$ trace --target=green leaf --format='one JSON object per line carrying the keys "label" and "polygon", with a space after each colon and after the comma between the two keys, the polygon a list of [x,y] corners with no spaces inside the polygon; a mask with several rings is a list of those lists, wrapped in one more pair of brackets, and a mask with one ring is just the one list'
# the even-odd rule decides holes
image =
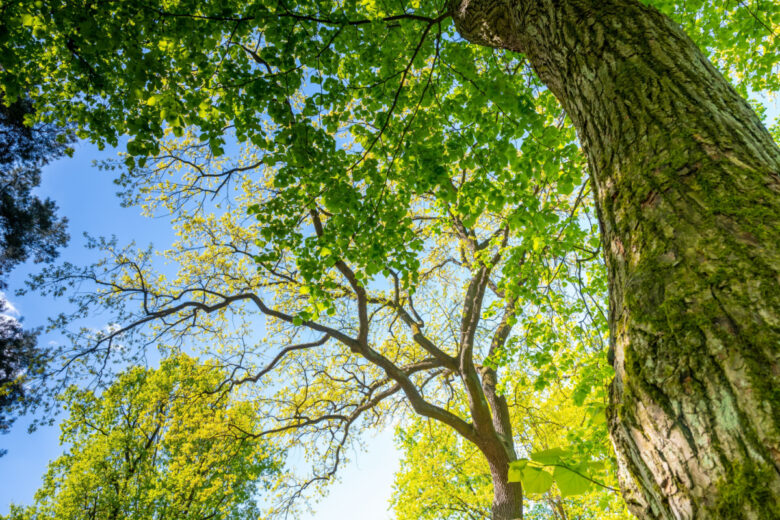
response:
{"label": "green leaf", "polygon": [[553,482],[553,475],[541,465],[529,460],[524,459],[510,463],[509,478],[509,482],[521,482],[526,493],[533,494],[540,494],[549,490]]}
{"label": "green leaf", "polygon": [[574,185],[570,182],[562,182],[558,184],[558,192],[564,195],[569,195],[573,192],[574,188]]}
{"label": "green leaf", "polygon": [[531,459],[542,464],[547,465],[560,464],[562,459],[571,455],[568,451],[560,447],[557,447],[530,454]]}
{"label": "green leaf", "polygon": [[583,494],[589,491],[593,483],[582,475],[586,473],[587,464],[583,464],[573,469],[560,465],[555,467],[553,471],[553,476],[560,492],[562,497],[566,497]]}
{"label": "green leaf", "polygon": [[522,482],[526,493],[533,494],[540,494],[549,490],[553,482],[553,476],[546,469],[529,465],[523,472],[523,477]]}
{"label": "green leaf", "polygon": [[590,423],[593,425],[600,425],[606,423],[606,416],[605,405],[602,403],[590,403],[587,409],[587,413],[590,418]]}
{"label": "green leaf", "polygon": [[510,463],[508,473],[508,480],[511,482],[522,482],[522,472],[529,461],[526,459],[519,459],[521,460],[514,461]]}

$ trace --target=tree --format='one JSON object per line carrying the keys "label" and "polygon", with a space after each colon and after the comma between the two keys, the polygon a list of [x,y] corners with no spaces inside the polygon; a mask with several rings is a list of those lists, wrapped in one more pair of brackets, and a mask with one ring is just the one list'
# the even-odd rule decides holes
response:
{"label": "tree", "polygon": [[101,394],[71,388],[63,397],[70,415],[62,425],[61,443],[68,445],[67,452],[51,464],[32,507],[13,507],[8,520],[46,520],[64,518],[79,520],[159,519],[170,518],[189,520],[209,518],[256,519],[259,513],[253,500],[259,489],[279,472],[279,459],[263,441],[242,434],[242,430],[251,429],[255,421],[252,404],[212,392],[225,375],[214,363],[203,363],[182,354],[163,360],[158,369],[130,368]]}
{"label": "tree", "polygon": [[[85,135],[113,143],[122,133],[130,133],[128,165],[143,165],[147,155],[156,155],[163,129],[197,128],[198,138],[218,155],[225,150],[224,128],[233,126],[238,141],[250,141],[266,152],[259,160],[280,166],[277,183],[301,206],[321,190],[334,200],[354,204],[323,244],[338,257],[353,243],[357,267],[369,270],[382,258],[393,258],[402,269],[411,261],[403,235],[392,232],[398,214],[381,209],[409,205],[412,194],[432,190],[447,200],[446,175],[478,165],[491,174],[537,175],[542,165],[553,169],[574,158],[563,135],[540,129],[537,110],[555,110],[555,104],[533,92],[539,87],[528,64],[560,102],[577,131],[589,163],[610,281],[610,326],[615,370],[609,425],[623,467],[621,484],[634,512],[646,519],[776,515],[780,426],[777,409],[778,272],[778,149],[752,110],[673,21],[635,0],[540,0],[508,3],[470,1],[389,6],[380,2],[218,3],[186,2],[135,7],[118,3],[78,6],[14,4],[3,57],[2,84],[10,97],[31,83],[54,85],[35,98],[63,117],[82,122]],[[655,2],[682,22],[746,94],[748,88],[777,90],[777,5],[718,2]],[[368,180],[380,188],[351,200],[343,179]],[[298,221],[289,214],[268,224],[271,237]],[[546,142],[534,156],[522,148],[533,138]],[[773,499],[743,491],[760,484]],[[388,203],[383,186],[403,185]],[[21,71],[14,64],[38,62],[41,68]],[[356,148],[343,147],[344,135],[356,140]],[[478,195],[462,207],[480,208]],[[310,258],[313,276],[322,269]],[[463,44],[462,39],[500,52]]]}
{"label": "tree", "polygon": [[[0,378],[0,432],[5,433],[9,431],[14,419],[11,412],[25,400],[25,390],[23,383],[27,376],[38,372],[44,368],[40,353],[36,347],[37,335],[36,331],[25,331],[19,321],[10,316],[0,314]],[[7,311],[7,304],[4,300],[0,300],[0,313]],[[5,454],[6,450],[0,448],[0,456]]]}
{"label": "tree", "polygon": [[[57,374],[62,382],[83,381],[84,376],[106,378],[112,360],[132,362],[163,336],[170,349],[199,348],[229,373],[217,391],[242,391],[257,407],[257,426],[245,434],[267,438],[281,451],[300,451],[313,468],[311,474],[280,478],[274,513],[288,514],[302,494],[329,482],[363,431],[417,414],[434,420],[480,452],[492,484],[492,517],[498,520],[522,517],[522,486],[508,479],[508,465],[517,458],[516,438],[504,388],[507,363],[537,375],[525,383],[537,393],[586,366],[579,391],[583,400],[603,384],[605,320],[599,308],[604,293],[592,217],[586,210],[587,188],[561,194],[556,179],[572,175],[555,170],[514,188],[512,209],[493,203],[476,212],[461,208],[471,190],[482,190],[489,182],[498,193],[505,193],[502,184],[515,179],[487,179],[480,170],[463,170],[451,185],[448,203],[430,193],[415,197],[410,207],[390,205],[378,211],[397,211],[396,223],[387,236],[402,235],[409,245],[406,260],[414,270],[392,257],[368,272],[353,267],[365,252],[351,247],[338,251],[327,234],[349,221],[348,201],[331,201],[332,192],[313,197],[302,214],[299,206],[279,205],[290,192],[277,186],[279,171],[258,164],[252,144],[230,159],[217,157],[193,135],[162,141],[160,155],[150,160],[149,167],[124,173],[128,194],[153,214],[172,214],[180,241],[162,255],[169,267],[156,266],[154,252],[98,239],[93,245],[106,251],[106,260],[92,267],[56,266],[46,269],[36,281],[45,294],[69,294],[76,304],[74,315],[60,317],[60,325],[107,308],[117,326],[98,333],[87,329],[73,334],[73,345],[55,354],[66,361]],[[301,215],[297,224],[280,226],[277,236],[269,235],[273,222],[289,213]],[[526,215],[515,208],[538,204],[538,212]],[[388,186],[384,196],[391,201],[402,187]],[[355,191],[374,189],[356,179]],[[260,316],[265,337],[256,333]]]}
{"label": "tree", "polygon": [[67,131],[53,125],[31,125],[35,114],[31,102],[27,99],[17,100],[7,106],[3,97],[0,101],[0,175],[2,182],[0,191],[0,275],[5,276],[15,266],[31,257],[36,262],[49,262],[56,258],[59,248],[67,244],[68,236],[65,230],[67,220],[56,216],[56,204],[50,199],[42,200],[30,192],[40,184],[42,166],[69,152],[67,145],[71,137]]}
{"label": "tree", "polygon": [[[49,199],[42,200],[30,192],[40,184],[42,166],[68,152],[67,145],[71,137],[67,131],[53,125],[40,124],[29,126],[35,113],[29,99],[18,100],[7,106],[0,95],[0,290],[7,288],[7,274],[17,265],[32,257],[35,262],[51,262],[58,254],[58,249],[67,243],[66,219],[56,217],[56,204]],[[7,433],[13,422],[14,411],[33,398],[25,394],[24,382],[28,375],[40,370],[44,357],[36,347],[37,331],[24,330],[16,319],[2,314],[0,318],[0,432]],[[0,292],[0,314],[8,309],[8,303]]]}

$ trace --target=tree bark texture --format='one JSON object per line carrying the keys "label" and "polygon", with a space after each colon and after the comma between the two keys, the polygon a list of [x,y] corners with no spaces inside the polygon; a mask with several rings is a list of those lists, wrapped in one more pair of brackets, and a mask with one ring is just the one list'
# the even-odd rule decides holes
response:
{"label": "tree bark texture", "polygon": [[[494,369],[483,367],[481,371],[481,386],[486,400],[489,405],[491,415],[492,429],[485,425],[481,428],[480,437],[486,440],[480,444],[480,449],[487,458],[490,468],[494,491],[492,507],[492,520],[521,520],[523,516],[523,492],[521,483],[508,481],[509,463],[517,459],[513,439],[511,423],[508,406],[505,397],[499,394],[496,389],[497,375]],[[508,329],[507,334],[497,341],[503,342],[508,334]],[[500,328],[497,338],[503,333]]]}
{"label": "tree bark texture", "polygon": [[490,467],[494,491],[494,496],[491,510],[492,514],[491,520],[521,520],[523,517],[523,501],[522,486],[520,482],[508,482],[508,461],[497,463],[490,461],[489,465]]}
{"label": "tree bark texture", "polygon": [[753,111],[677,25],[656,10],[632,0],[451,0],[450,10],[461,35],[473,43],[523,52],[571,117],[587,157],[598,210],[610,285],[611,356],[616,373],[611,389],[610,430],[619,461],[621,487],[632,512],[642,519],[780,519],[780,188],[780,151]]}

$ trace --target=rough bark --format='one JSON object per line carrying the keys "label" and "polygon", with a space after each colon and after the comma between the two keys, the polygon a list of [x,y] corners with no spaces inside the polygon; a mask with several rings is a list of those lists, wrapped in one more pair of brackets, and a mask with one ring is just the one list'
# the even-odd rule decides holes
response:
{"label": "rough bark", "polygon": [[[480,430],[477,446],[486,458],[490,469],[494,492],[491,510],[491,520],[521,520],[523,516],[523,492],[521,483],[508,481],[509,462],[516,460],[516,454],[512,438],[510,420],[504,397],[496,395],[494,386],[490,388],[491,378],[489,374],[483,381],[485,396],[491,404],[492,418],[492,424],[476,425]],[[493,372],[493,384],[495,375]]]}
{"label": "rough bark", "polygon": [[508,482],[508,461],[504,461],[500,463],[489,462],[494,490],[494,494],[491,512],[492,514],[491,520],[521,520],[523,517],[523,502],[522,487],[519,482]]}
{"label": "rough bark", "polygon": [[481,375],[481,383],[485,398],[489,404],[491,412],[493,430],[489,432],[490,438],[484,445],[482,449],[488,460],[494,487],[494,494],[492,508],[492,520],[519,520],[523,518],[523,494],[521,482],[509,483],[508,478],[509,462],[516,460],[509,409],[505,397],[498,394],[496,388],[497,376],[495,370],[488,368],[483,368]]}
{"label": "rough bark", "polygon": [[641,519],[780,518],[780,268],[780,151],[751,109],[677,25],[653,9],[632,0],[452,0],[450,9],[461,36],[474,43],[523,52],[571,117],[589,161],[610,282],[611,353],[616,373],[611,389],[610,428],[620,464],[621,486],[631,509]]}

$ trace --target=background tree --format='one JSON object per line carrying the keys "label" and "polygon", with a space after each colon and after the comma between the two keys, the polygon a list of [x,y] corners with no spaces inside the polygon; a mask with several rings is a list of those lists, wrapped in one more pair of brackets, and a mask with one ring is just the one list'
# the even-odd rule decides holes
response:
{"label": "background tree", "polygon": [[68,445],[66,453],[50,464],[43,486],[36,494],[34,505],[26,508],[12,506],[8,520],[40,520],[68,518],[78,520],[162,519],[167,518],[190,520],[211,518],[256,519],[258,514],[255,498],[279,471],[279,457],[264,442],[241,433],[252,429],[256,421],[253,404],[212,392],[226,375],[213,362],[200,363],[182,353],[164,360],[158,369],[130,368],[101,394],[72,388],[62,397],[70,415],[62,425],[61,443]]}
{"label": "background tree", "polygon": [[[8,432],[15,418],[13,412],[17,407],[21,405],[25,397],[24,380],[30,375],[38,372],[44,367],[40,352],[36,349],[37,331],[25,331],[19,321],[4,314],[0,314],[0,345],[1,350],[0,363],[0,431],[4,433]],[[8,308],[5,300],[0,300],[0,313],[6,312]],[[6,450],[0,448],[0,456],[5,454]]]}
{"label": "background tree", "polygon": [[[529,67],[560,101],[578,132],[589,161],[611,285],[610,318],[616,374],[609,424],[624,468],[622,484],[634,511],[647,518],[691,518],[706,515],[777,515],[775,500],[754,500],[743,490],[762,481],[773,497],[780,495],[777,395],[777,293],[778,149],[752,110],[671,19],[634,0],[546,0],[503,3],[474,1],[388,5],[381,2],[211,3],[185,1],[138,6],[117,3],[77,6],[70,2],[14,3],[5,9],[12,23],[4,35],[2,84],[12,98],[31,84],[52,85],[36,98],[62,117],[82,123],[86,135],[113,143],[123,133],[131,133],[128,164],[140,164],[158,152],[164,127],[179,133],[191,126],[217,156],[226,149],[225,128],[233,125],[237,141],[251,141],[266,152],[259,160],[279,165],[278,186],[304,185],[300,205],[322,190],[341,201],[343,179],[363,179],[378,187],[362,199],[327,246],[339,256],[346,244],[360,244],[353,259],[360,272],[390,257],[414,272],[403,235],[388,234],[398,214],[377,211],[391,182],[403,184],[389,208],[407,206],[433,184],[444,201],[448,195],[444,179],[464,157],[497,176],[510,171],[518,181],[538,171],[521,162],[555,169],[571,157],[571,135],[540,131],[538,112],[557,108],[548,96],[534,96],[538,83]],[[742,89],[777,89],[776,3],[663,1],[656,4],[681,21]],[[296,225],[297,216],[269,222],[270,233]],[[546,143],[534,157],[522,146],[535,138]],[[359,148],[344,149],[340,134],[351,134]],[[499,51],[466,46],[461,38]],[[479,210],[477,196],[467,206]],[[19,67],[35,61],[40,68]],[[451,131],[460,138],[441,139]]]}
{"label": "background tree", "polygon": [[0,274],[4,278],[13,267],[31,258],[36,262],[49,262],[56,258],[59,248],[67,244],[68,236],[65,230],[67,220],[56,215],[56,204],[48,198],[44,200],[32,195],[32,190],[40,185],[42,167],[51,161],[69,153],[68,143],[72,138],[67,131],[54,125],[34,124],[35,114],[31,100],[19,99],[6,106],[4,96],[0,101],[0,221]]}
{"label": "background tree", "polygon": [[[4,104],[5,97],[0,96],[0,290],[7,289],[7,275],[13,267],[31,258],[36,262],[50,262],[58,255],[58,249],[67,243],[66,219],[57,217],[55,203],[49,199],[43,200],[31,193],[40,184],[42,166],[70,151],[67,146],[71,136],[67,131],[50,124],[33,124],[34,112],[29,99],[20,99],[8,105]],[[16,410],[33,397],[25,394],[24,383],[27,375],[40,371],[43,357],[36,347],[37,331],[25,330],[15,318],[0,314],[0,432],[8,433]],[[0,313],[8,310],[9,306],[4,296],[0,293]]]}

